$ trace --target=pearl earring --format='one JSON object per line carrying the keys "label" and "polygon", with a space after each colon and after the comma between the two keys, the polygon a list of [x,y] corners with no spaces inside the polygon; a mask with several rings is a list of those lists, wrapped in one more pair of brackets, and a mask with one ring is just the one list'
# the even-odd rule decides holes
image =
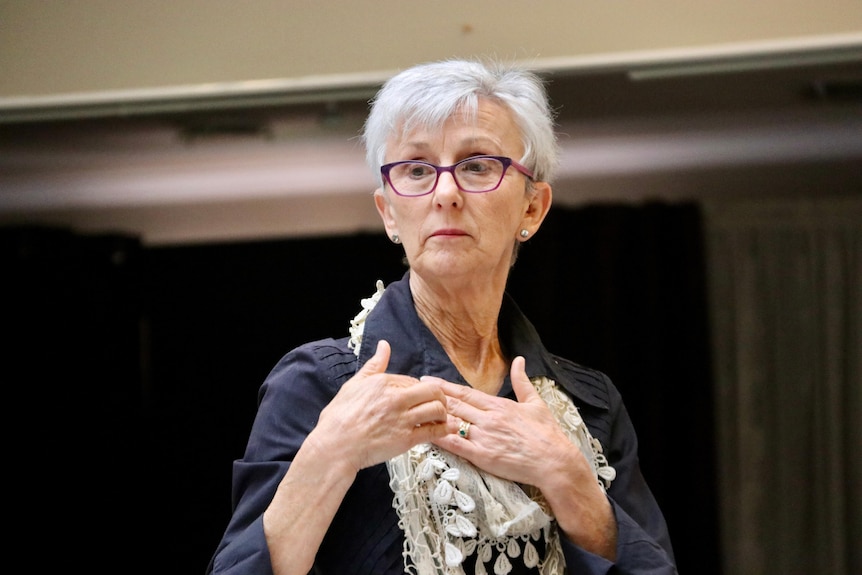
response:
{"label": "pearl earring", "polygon": [[527,238],[529,235],[529,231],[526,229],[522,229],[520,232],[520,236],[523,238]]}
{"label": "pearl earring", "polygon": [[391,241],[395,244],[400,244],[400,238],[398,234],[393,234],[391,238]]}

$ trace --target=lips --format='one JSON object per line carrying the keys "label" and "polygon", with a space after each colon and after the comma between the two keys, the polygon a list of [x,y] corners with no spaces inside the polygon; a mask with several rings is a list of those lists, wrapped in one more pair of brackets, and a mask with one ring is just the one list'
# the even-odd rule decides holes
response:
{"label": "lips", "polygon": [[443,229],[437,230],[432,233],[430,237],[450,236],[464,236],[468,235],[465,231],[458,229],[454,229],[450,228],[448,229]]}

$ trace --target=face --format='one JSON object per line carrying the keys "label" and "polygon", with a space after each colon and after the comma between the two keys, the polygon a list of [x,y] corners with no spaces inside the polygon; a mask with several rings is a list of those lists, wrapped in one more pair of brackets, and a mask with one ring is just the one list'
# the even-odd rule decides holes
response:
{"label": "face", "polygon": [[[527,229],[532,237],[550,207],[550,187],[545,182],[535,182],[532,193],[527,193],[528,179],[514,168],[510,166],[497,190],[484,193],[467,193],[459,190],[450,172],[441,174],[436,189],[428,195],[416,197],[400,197],[390,189],[378,189],[375,193],[375,201],[389,235],[399,234],[412,271],[427,278],[468,277],[507,277],[515,241],[523,241],[519,231]],[[420,160],[446,167],[469,157],[479,155],[500,155],[519,160],[523,153],[520,133],[507,107],[492,101],[480,100],[477,118],[468,122],[459,114],[450,118],[441,129],[430,132],[423,128],[393,136],[387,143],[386,163],[404,160]]]}

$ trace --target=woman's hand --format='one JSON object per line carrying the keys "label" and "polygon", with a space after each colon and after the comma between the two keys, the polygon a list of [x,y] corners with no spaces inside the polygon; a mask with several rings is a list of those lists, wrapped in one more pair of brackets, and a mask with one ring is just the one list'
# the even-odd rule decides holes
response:
{"label": "woman's hand", "polygon": [[[582,460],[584,465],[570,460],[566,466],[582,467],[591,474],[583,457],[577,457],[579,450],[568,438],[560,427],[547,405],[538,394],[524,371],[524,359],[519,357],[511,365],[511,379],[517,402],[487,394],[471,387],[455,384],[435,377],[423,377],[422,382],[436,382],[447,396],[447,407],[450,415],[449,426],[450,434],[434,442],[441,447],[467,459],[482,469],[503,478],[540,487],[545,483],[554,461],[561,459]],[[467,440],[456,434],[462,421],[471,423]]]}
{"label": "woman's hand", "polygon": [[387,460],[417,444],[440,438],[447,433],[446,397],[439,385],[406,376],[386,373],[391,351],[388,342],[380,341],[374,354],[340,390],[320,415],[318,423],[301,446],[263,516],[263,525],[274,573],[278,575],[304,575],[311,570],[316,554],[333,518],[359,470]]}
{"label": "woman's hand", "polygon": [[388,341],[380,341],[374,354],[341,389],[327,407],[322,411],[317,425],[308,438],[332,459],[349,462],[355,471],[383,462],[407,450],[417,444],[440,438],[447,433],[446,398],[442,389],[434,383],[420,381],[412,377],[386,373],[391,351]]}
{"label": "woman's hand", "polygon": [[[587,550],[614,559],[616,543],[616,524],[610,504],[599,486],[590,464],[561,428],[545,402],[534,388],[525,371],[525,360],[518,356],[512,363],[510,375],[517,401],[489,395],[481,391],[433,377],[423,377],[421,381],[437,383],[446,395],[449,414],[449,434],[432,442],[437,445],[466,459],[481,469],[505,479],[539,488],[549,504],[561,528],[572,541]],[[462,421],[471,423],[467,438],[460,437],[458,430]]]}

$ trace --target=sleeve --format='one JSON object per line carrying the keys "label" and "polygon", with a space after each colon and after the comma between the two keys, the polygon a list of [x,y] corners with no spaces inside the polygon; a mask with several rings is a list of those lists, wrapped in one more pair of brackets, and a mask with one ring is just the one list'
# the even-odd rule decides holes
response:
{"label": "sleeve", "polygon": [[585,551],[563,538],[563,549],[569,573],[673,575],[677,573],[673,551],[665,519],[640,470],[638,458],[638,445],[636,432],[618,391],[608,378],[602,374],[608,394],[608,409],[601,415],[583,413],[593,435],[601,441],[610,464],[616,471],[616,476],[607,493],[617,521],[618,530],[617,557],[614,563]]}
{"label": "sleeve", "polygon": [[263,575],[272,573],[271,563],[263,529],[262,516],[303,441],[316,424],[321,411],[332,399],[340,386],[355,371],[355,365],[332,341],[330,345],[308,344],[290,352],[274,367],[260,388],[258,409],[243,458],[233,463],[232,515],[224,534],[206,570],[207,575],[233,575],[253,573]]}

